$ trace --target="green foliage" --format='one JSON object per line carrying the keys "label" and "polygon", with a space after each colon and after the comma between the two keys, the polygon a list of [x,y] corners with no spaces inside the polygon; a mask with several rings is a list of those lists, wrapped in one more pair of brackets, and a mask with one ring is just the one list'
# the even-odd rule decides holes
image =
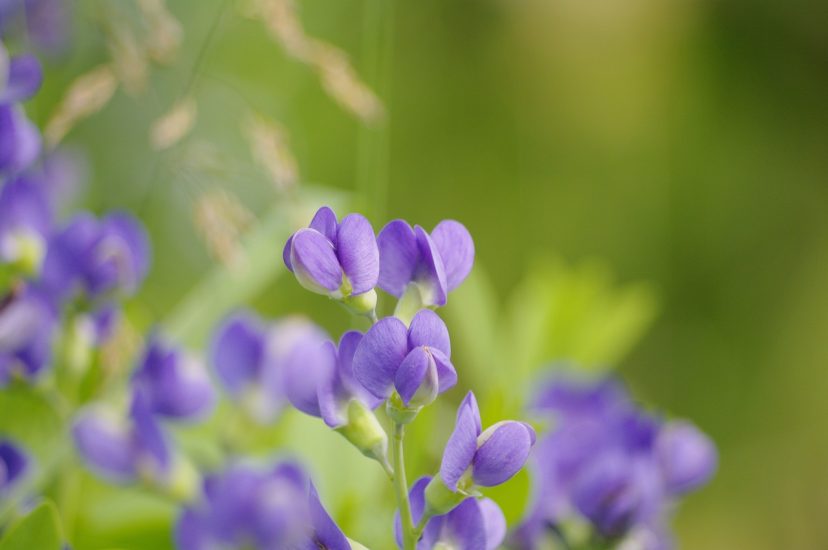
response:
{"label": "green foliage", "polygon": [[0,542],[0,550],[61,550],[63,542],[63,537],[56,507],[51,501],[44,501],[37,506],[26,516],[10,527]]}

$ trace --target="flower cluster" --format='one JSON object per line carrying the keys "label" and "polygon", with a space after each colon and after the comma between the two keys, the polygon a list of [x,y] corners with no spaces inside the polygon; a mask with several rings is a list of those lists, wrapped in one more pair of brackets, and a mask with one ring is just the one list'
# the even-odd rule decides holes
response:
{"label": "flower cluster", "polygon": [[[456,427],[447,444],[438,476],[421,478],[409,491],[402,452],[405,428],[422,409],[458,382],[458,372],[451,360],[451,344],[447,326],[431,308],[446,304],[448,293],[462,283],[472,268],[475,248],[468,232],[461,223],[449,220],[439,223],[430,234],[418,225],[413,228],[403,220],[392,221],[375,237],[370,222],[356,213],[339,220],[329,207],[320,208],[308,227],[293,234],[284,247],[283,260],[303,287],[342,302],[356,313],[368,316],[373,322],[367,332],[349,331],[337,343],[317,338],[296,339],[276,385],[297,409],[319,418],[384,467],[395,486],[398,499],[397,539],[402,548],[442,548],[454,543],[465,549],[482,550],[498,547],[505,534],[505,520],[493,500],[478,500],[478,488],[503,484],[523,467],[535,442],[535,432],[528,424],[514,421],[500,422],[483,431],[476,397],[470,392],[458,409]],[[398,299],[393,316],[377,318],[377,286]],[[388,457],[389,437],[372,410],[383,404],[393,428],[393,444]]]}
{"label": "flower cluster", "polygon": [[557,376],[540,389],[533,403],[533,410],[554,419],[554,429],[540,439],[532,461],[535,483],[535,500],[530,513],[516,534],[516,543],[527,549],[535,548],[549,535],[564,536],[566,523],[578,518],[586,519],[602,539],[612,542],[629,541],[634,547],[655,550],[671,547],[668,524],[669,514],[677,499],[707,482],[715,471],[717,460],[715,448],[710,440],[695,427],[685,421],[665,421],[647,414],[632,403],[623,387],[613,379],[587,381]]}

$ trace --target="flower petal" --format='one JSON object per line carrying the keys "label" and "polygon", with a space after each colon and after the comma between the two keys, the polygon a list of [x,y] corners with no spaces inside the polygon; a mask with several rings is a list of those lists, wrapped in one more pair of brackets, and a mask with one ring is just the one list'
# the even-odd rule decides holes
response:
{"label": "flower petal", "polygon": [[473,393],[469,392],[458,410],[457,422],[454,430],[448,441],[444,450],[440,470],[440,474],[443,481],[449,488],[455,489],[459,480],[472,463],[477,449],[477,438],[480,432],[480,419]]}
{"label": "flower petal", "polygon": [[447,298],[447,285],[444,265],[441,257],[433,241],[421,226],[415,226],[414,230],[416,237],[421,260],[415,275],[415,280],[420,286],[422,292],[423,304],[429,306],[444,306]]}
{"label": "flower petal", "polygon": [[352,286],[352,294],[361,294],[374,288],[377,284],[379,273],[379,252],[374,232],[370,223],[365,217],[358,214],[350,214],[344,218],[338,228],[335,242],[336,254],[342,267]]}
{"label": "flower petal", "polygon": [[350,545],[346,537],[327,512],[320,501],[318,494],[315,487],[311,481],[309,491],[309,506],[311,523],[315,534],[314,539],[320,547],[329,550],[350,550]]}
{"label": "flower petal", "polygon": [[370,408],[373,409],[380,405],[383,399],[378,398],[371,393],[359,382],[355,376],[353,368],[353,360],[357,349],[364,336],[360,331],[352,330],[344,333],[340,339],[338,348],[337,359],[337,364],[338,374],[344,386],[350,395],[358,399]]}
{"label": "flower petal", "polygon": [[667,489],[674,494],[681,494],[693,490],[708,481],[715,471],[717,466],[717,456],[715,446],[707,436],[690,423],[681,421],[674,421],[665,425],[658,437],[657,446],[657,452],[667,485]]}
{"label": "flower petal", "polygon": [[293,239],[295,235],[291,235],[286,242],[282,253],[283,261],[286,267],[293,273],[293,269],[290,258]]}
{"label": "flower petal", "polygon": [[505,517],[499,506],[492,500],[488,498],[484,498],[477,501],[482,516],[486,538],[485,550],[494,550],[499,548],[505,537],[507,530],[507,526]]}
{"label": "flower petal", "polygon": [[338,224],[336,215],[332,209],[327,206],[322,206],[315,214],[309,225],[309,228],[313,229],[325,236],[332,244],[336,242]]}
{"label": "flower petal", "polygon": [[[321,417],[319,394],[323,388],[330,388],[331,379],[334,375],[335,361],[335,349],[332,343],[328,341],[321,341],[309,333],[306,337],[297,342],[289,354],[284,367],[284,386],[286,394],[292,405],[301,411],[312,416]],[[326,397],[330,397],[326,392]]]}
{"label": "flower petal", "polygon": [[485,526],[483,517],[477,501],[473,498],[467,498],[447,514],[447,520],[440,538],[464,550],[486,550],[487,543]]}
{"label": "flower petal", "polygon": [[398,367],[408,354],[407,335],[407,328],[400,320],[394,317],[388,317],[379,321],[367,332],[358,346],[353,361],[353,367],[356,378],[366,389],[378,398],[384,398],[390,395]]}
{"label": "flower petal", "polygon": [[422,309],[415,315],[410,324],[408,336],[409,347],[424,346],[442,351],[445,355],[450,357],[451,353],[450,341],[448,329],[442,319],[433,311],[426,309]]}
{"label": "flower petal", "polygon": [[253,315],[246,312],[241,312],[231,316],[220,326],[212,340],[210,351],[211,362],[220,380],[231,395],[237,395],[247,386],[256,382],[262,365],[265,347],[264,336],[260,320]]}
{"label": "flower petal", "polygon": [[338,291],[342,283],[342,271],[331,242],[321,233],[312,229],[303,229],[294,234],[292,241],[290,260],[294,272],[301,285],[314,292],[324,294]]}
{"label": "flower petal", "polygon": [[438,392],[442,393],[456,385],[458,379],[456,370],[448,357],[443,354],[440,350],[432,348],[429,350],[435,362],[439,384]]}
{"label": "flower petal", "polygon": [[424,393],[430,394],[423,397],[429,403],[436,397],[438,381],[436,377],[436,367],[432,366],[432,375],[434,379],[432,384],[428,383],[429,366],[432,360],[430,354],[422,347],[417,347],[410,351],[398,368],[395,378],[395,387],[406,407],[422,386]]}
{"label": "flower petal", "polygon": [[130,412],[130,417],[133,423],[132,435],[136,453],[135,460],[142,465],[149,458],[160,471],[154,473],[161,474],[166,472],[171,462],[171,452],[164,434],[157,420],[153,415],[147,397],[137,390],[133,396]]}
{"label": "flower petal", "polygon": [[476,484],[483,486],[493,486],[498,485],[506,481],[516,474],[524,465],[528,457],[534,441],[534,430],[522,422],[505,421],[488,428],[479,438],[479,447],[475,455],[472,475]]}
{"label": "flower petal", "polygon": [[377,239],[380,263],[378,284],[383,290],[399,298],[404,292],[406,287],[413,279],[420,260],[420,254],[415,234],[409,224],[402,220],[395,220],[388,223],[380,232]]}
{"label": "flower petal", "polygon": [[[421,518],[425,507],[425,490],[428,484],[432,480],[431,476],[422,476],[412,486],[409,492],[409,500],[411,508],[412,519],[416,525]],[[394,527],[396,541],[399,547],[402,548],[401,521],[399,511],[396,511]],[[429,544],[428,548],[432,548]]]}
{"label": "flower petal", "polygon": [[474,262],[475,251],[473,241],[467,229],[459,222],[452,220],[444,220],[439,223],[431,233],[431,237],[435,244],[441,256],[445,270],[448,292],[454,289],[469,275]]}
{"label": "flower petal", "polygon": [[5,89],[2,94],[2,101],[7,102],[18,102],[31,98],[37,91],[40,87],[43,77],[41,65],[35,56],[30,54],[24,54],[10,58],[8,69],[8,77],[6,83]]}
{"label": "flower petal", "polygon": [[133,448],[128,426],[108,411],[94,408],[86,410],[79,415],[72,429],[72,435],[79,453],[86,463],[90,465],[92,469],[106,477],[118,481],[131,480],[135,476]]}

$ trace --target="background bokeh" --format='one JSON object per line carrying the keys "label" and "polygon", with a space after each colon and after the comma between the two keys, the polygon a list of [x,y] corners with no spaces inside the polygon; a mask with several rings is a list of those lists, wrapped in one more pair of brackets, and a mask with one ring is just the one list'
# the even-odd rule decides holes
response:
{"label": "background bokeh", "polygon": [[[89,182],[78,203],[99,211],[118,207],[133,211],[147,223],[154,245],[154,267],[142,294],[129,306],[130,317],[139,328],[174,317],[183,299],[216,264],[194,219],[194,206],[202,194],[221,187],[260,220],[276,219],[282,236],[322,200],[367,213],[377,229],[398,216],[429,228],[445,217],[462,220],[476,240],[478,269],[446,309],[462,381],[422,422],[411,469],[435,464],[456,404],[469,386],[486,395],[485,417],[517,412],[538,366],[554,360],[574,360],[597,369],[615,363],[636,398],[659,411],[693,420],[719,444],[720,471],[711,486],[685,500],[675,523],[683,548],[823,548],[828,546],[828,525],[821,517],[828,508],[828,399],[828,134],[828,35],[825,8],[799,1],[418,0],[298,0],[295,8],[307,33],[342,49],[384,106],[385,117],[367,123],[333,100],[312,68],[291,56],[238,1],[167,2],[183,29],[182,47],[172,65],[151,67],[144,92],[118,92],[103,110],[79,124],[64,141],[88,156]],[[312,420],[290,413],[271,437],[309,460],[324,499],[352,537],[386,548],[390,494],[380,473]],[[147,496],[118,494],[89,478],[77,480],[90,502],[68,521],[80,548],[168,544],[170,511]],[[110,59],[113,19],[130,26],[132,14],[121,1],[79,1],[75,15],[72,47],[48,60],[44,90],[29,107],[35,121],[46,122],[69,84],[80,74]],[[240,296],[268,316],[303,312],[336,334],[351,323],[346,313],[319,296],[303,292],[281,266],[281,242],[275,240],[251,261],[273,271]],[[298,165],[298,200],[277,192],[256,163],[240,125],[252,111],[282,126]],[[198,103],[193,128],[181,141],[159,153],[149,144],[150,125],[185,96]],[[512,520],[520,517],[527,482],[524,475],[496,494]],[[142,511],[121,526],[119,507]],[[208,432],[183,434],[196,449]],[[211,300],[197,297],[187,305],[195,314]],[[206,333],[194,331],[190,345],[204,345]]]}

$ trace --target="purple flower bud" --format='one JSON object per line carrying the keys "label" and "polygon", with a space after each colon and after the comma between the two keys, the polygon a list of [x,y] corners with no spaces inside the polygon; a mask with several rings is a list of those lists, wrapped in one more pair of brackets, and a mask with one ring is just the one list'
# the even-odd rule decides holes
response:
{"label": "purple flower bud", "polygon": [[39,291],[30,286],[25,286],[12,291],[0,300],[0,386],[4,386],[13,375],[21,375],[26,378],[33,378],[50,362],[55,329],[57,324],[57,312],[48,299]]}
{"label": "purple flower bud", "polygon": [[4,37],[9,35],[24,36],[37,48],[49,54],[61,54],[65,53],[69,41],[71,28],[71,7],[74,2],[67,0],[3,0],[0,4],[0,34]]}
{"label": "purple flower bud", "polygon": [[[432,517],[426,524],[423,534],[417,546],[417,550],[430,550],[443,547],[460,548],[464,550],[494,550],[500,546],[506,534],[506,522],[503,513],[495,502],[487,498],[479,499],[467,498],[447,513]],[[426,488],[433,479],[429,476],[424,476],[414,483],[409,494],[412,516],[415,523],[419,522],[426,507]],[[397,543],[402,548],[401,526],[398,512],[395,518],[395,531]]]}
{"label": "purple flower bud", "polygon": [[208,550],[214,548],[234,548],[248,546],[265,549],[299,548],[324,548],[332,550],[346,550],[350,548],[347,539],[322,506],[315,488],[304,471],[295,463],[285,462],[266,470],[243,464],[235,464],[220,473],[205,478],[202,500],[186,508],[178,520],[175,536],[177,547],[183,550]]}
{"label": "purple flower bud", "polygon": [[136,371],[133,376],[133,385],[147,397],[149,407],[153,414],[175,419],[194,419],[202,417],[211,410],[215,402],[215,393],[205,366],[197,359],[182,350],[172,347],[156,334],[151,337]]}
{"label": "purple flower bud", "polygon": [[73,296],[77,292],[82,292],[92,299],[116,293],[130,295],[135,293],[146,275],[149,267],[149,246],[146,234],[141,224],[135,218],[123,213],[113,213],[98,221],[89,214],[77,215],[50,243],[43,269],[44,284],[54,294],[64,298]]}
{"label": "purple flower bud", "polygon": [[527,424],[515,421],[502,421],[483,431],[478,407],[474,394],[470,391],[458,409],[456,426],[445,447],[440,470],[440,475],[443,482],[450,490],[457,490],[462,477],[469,475],[467,483],[483,486],[495,486],[507,481],[523,467],[535,442],[535,430]]}
{"label": "purple flower bud", "polygon": [[308,228],[299,230],[289,238],[284,248],[283,257],[285,264],[295,275],[300,284],[313,292],[330,296],[337,299],[364,294],[376,287],[379,271],[379,254],[373,228],[366,218],[357,214],[350,214],[338,222],[335,213],[328,207],[322,207],[317,211]]}
{"label": "purple flower bud", "polygon": [[26,456],[20,448],[12,442],[8,440],[0,440],[0,500],[25,473],[28,466],[28,460]]}
{"label": "purple flower bud", "polygon": [[106,478],[118,482],[133,482],[139,475],[158,481],[165,479],[171,468],[172,452],[157,420],[153,417],[147,398],[137,391],[133,397],[129,417],[124,419],[113,412],[101,406],[92,406],[81,412],[74,425],[72,433],[78,452],[93,471]]}
{"label": "purple flower bud", "polygon": [[658,457],[663,471],[668,492],[675,494],[682,494],[696,489],[707,482],[714,475],[717,465],[717,455],[715,447],[711,440],[694,426],[687,422],[676,421],[666,424],[658,437],[657,448]]}
{"label": "purple flower bud", "polygon": [[400,299],[412,283],[418,288],[422,304],[428,306],[445,306],[448,292],[456,288],[468,276],[474,261],[474,243],[467,229],[461,223],[451,220],[444,220],[437,225],[430,235],[420,226],[412,227],[404,220],[394,220],[386,225],[377,237],[380,257],[379,287]]}
{"label": "purple flower bud", "polygon": [[433,312],[425,309],[418,312],[408,329],[400,319],[393,317],[383,318],[369,330],[358,346],[353,361],[353,369],[357,380],[376,397],[383,399],[391,395],[395,389],[405,405],[422,406],[457,383],[457,373],[450,360],[451,351],[448,331],[443,321]]}

